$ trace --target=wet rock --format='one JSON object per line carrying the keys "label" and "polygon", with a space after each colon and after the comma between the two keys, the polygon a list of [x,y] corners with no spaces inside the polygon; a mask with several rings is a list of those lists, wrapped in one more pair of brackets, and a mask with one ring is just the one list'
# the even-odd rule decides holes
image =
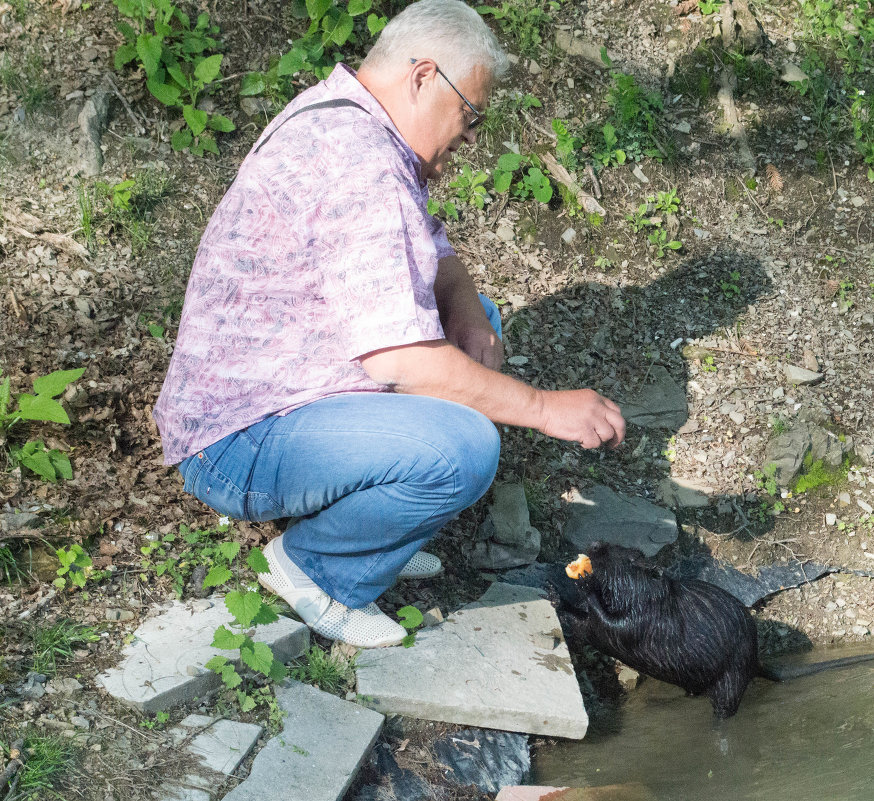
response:
{"label": "wet rock", "polygon": [[541,542],[540,532],[531,526],[524,488],[519,484],[498,484],[493,489],[494,503],[490,505],[488,514],[477,535],[477,539],[470,554],[471,563],[476,567],[488,569],[504,569],[534,562],[539,554]]}
{"label": "wet rock", "polygon": [[638,549],[648,556],[654,555],[665,545],[675,541],[678,533],[676,519],[673,513],[642,498],[619,494],[601,484],[582,490],[573,490],[568,497],[570,514],[562,536],[582,552],[596,540]]}
{"label": "wet rock", "polygon": [[623,415],[627,421],[646,428],[666,429],[677,429],[686,422],[688,415],[686,396],[684,389],[676,383],[665,368],[657,365],[650,370],[651,383],[647,384],[629,401],[621,406]]}

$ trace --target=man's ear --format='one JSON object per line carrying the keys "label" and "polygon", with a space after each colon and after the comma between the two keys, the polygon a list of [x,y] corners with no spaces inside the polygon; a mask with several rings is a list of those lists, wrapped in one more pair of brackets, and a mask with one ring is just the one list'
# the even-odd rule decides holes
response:
{"label": "man's ear", "polygon": [[431,88],[434,80],[438,75],[435,61],[427,58],[422,59],[410,59],[411,67],[407,77],[407,90],[410,102],[414,104],[421,94]]}

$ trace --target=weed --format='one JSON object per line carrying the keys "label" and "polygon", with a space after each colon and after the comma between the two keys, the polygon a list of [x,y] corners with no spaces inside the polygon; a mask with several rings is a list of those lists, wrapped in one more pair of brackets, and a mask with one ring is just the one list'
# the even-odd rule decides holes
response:
{"label": "weed", "polygon": [[753,475],[759,489],[764,490],[768,495],[773,496],[777,494],[776,472],[777,468],[777,463],[768,463],[760,470],[756,470]]}
{"label": "weed", "polygon": [[15,555],[9,546],[4,545],[0,547],[0,576],[5,577],[5,580],[8,585],[15,583],[21,584],[29,579],[29,574],[21,569]]}
{"label": "weed", "polygon": [[700,12],[704,17],[718,12],[722,4],[721,0],[699,0],[698,4]]}
{"label": "weed", "polygon": [[666,192],[659,191],[656,198],[651,199],[654,203],[654,207],[656,211],[662,211],[665,213],[674,213],[678,211],[680,206],[680,202],[676,188],[672,188]]}
{"label": "weed", "polygon": [[543,31],[551,21],[550,11],[558,10],[560,6],[559,2],[536,0],[503,0],[500,7],[478,6],[477,11],[482,15],[490,15],[494,17],[504,33],[508,34],[516,43],[522,53],[528,56],[535,56],[543,40]]}
{"label": "weed", "polygon": [[707,372],[717,372],[718,369],[713,355],[708,354],[702,359],[701,366],[702,371]]}
{"label": "weed", "polygon": [[164,711],[158,711],[153,719],[143,719],[139,724],[141,728],[152,730],[162,730],[170,718],[169,713]]}
{"label": "weed", "polygon": [[175,150],[189,150],[198,156],[207,152],[218,154],[214,133],[234,131],[235,124],[227,117],[198,108],[199,100],[209,85],[220,78],[222,55],[218,53],[206,54],[222,46],[217,37],[220,29],[210,24],[208,13],[201,12],[192,28],[190,17],[169,0],[113,0],[120,13],[134,23],[122,21],[118,27],[126,41],[116,51],[114,64],[117,71],[134,61],[144,70],[148,90],[163,105],[181,112],[180,126],[171,137],[171,144]]}
{"label": "weed", "polygon": [[793,494],[799,494],[824,486],[832,486],[842,483],[849,473],[850,465],[849,457],[845,458],[841,466],[834,468],[827,467],[822,459],[814,462],[809,454],[804,458],[802,473],[797,479],[793,488]]}
{"label": "weed", "polygon": [[440,202],[433,199],[429,198],[427,205],[427,212],[433,216],[441,214],[447,219],[458,221],[459,217],[457,207],[453,201],[448,201]]}
{"label": "weed", "polygon": [[85,643],[97,642],[100,638],[93,627],[62,620],[48,627],[35,626],[32,631],[33,651],[32,670],[49,676],[54,675],[58,666],[72,659],[74,646]]}
{"label": "weed", "polygon": [[778,436],[784,433],[788,430],[788,424],[785,418],[779,416],[774,418],[771,425],[774,435]]}
{"label": "weed", "polygon": [[853,282],[848,280],[840,280],[838,288],[838,309],[842,312],[848,311],[856,304],[850,294],[855,290],[855,286]]}
{"label": "weed", "polygon": [[741,275],[739,271],[731,271],[727,280],[722,280],[720,283],[720,288],[725,298],[731,300],[739,296],[741,291],[740,286]]}
{"label": "weed", "polygon": [[68,585],[83,588],[88,580],[98,581],[108,575],[110,571],[94,571],[91,558],[79,544],[73,544],[68,548],[60,548],[55,551],[61,566],[56,570],[58,577],[51,583],[59,589],[64,589]]}
{"label": "weed", "polygon": [[648,234],[648,240],[654,247],[656,251],[655,259],[659,260],[663,258],[668,250],[679,250],[682,246],[682,242],[678,240],[668,240],[668,231],[658,226],[655,230]]}
{"label": "weed", "polygon": [[31,52],[24,61],[16,66],[11,65],[7,54],[3,54],[3,59],[0,65],[0,86],[16,96],[26,111],[30,113],[46,106],[51,99],[51,91],[43,79],[44,65],[37,53]]}
{"label": "weed", "polygon": [[318,686],[321,690],[342,697],[350,690],[354,689],[355,679],[356,656],[349,658],[339,654],[327,651],[314,644],[303,658],[295,661],[289,668],[289,676],[301,682]]}
{"label": "weed", "polygon": [[462,165],[461,171],[449,184],[450,189],[454,189],[456,197],[460,202],[472,205],[479,209],[483,209],[485,200],[489,197],[484,185],[488,178],[487,172],[479,171],[474,172],[468,164]]}
{"label": "weed", "polygon": [[0,383],[0,447],[5,443],[11,462],[20,464],[49,482],[56,482],[59,478],[72,479],[72,470],[68,455],[58,449],[46,448],[42,440],[29,440],[20,446],[8,442],[9,431],[21,421],[70,423],[69,417],[57,398],[72,383],[83,375],[84,367],[71,370],[60,370],[35,379],[33,384],[35,395],[21,393],[15,399],[15,407],[12,400],[10,376]]}
{"label": "weed", "polygon": [[[55,735],[47,735],[31,732],[24,736],[23,749],[26,757],[17,777],[18,783],[13,797],[22,801],[34,801],[48,797],[63,798],[53,788],[58,780],[74,766],[76,749],[68,739]],[[7,747],[3,746],[2,751],[7,752]],[[12,801],[13,796],[7,796]]]}
{"label": "weed", "polygon": [[512,190],[512,195],[519,199],[525,199],[532,196],[542,203],[549,203],[554,193],[549,179],[542,171],[542,164],[535,154],[525,155],[514,153],[506,153],[499,158],[493,174],[494,191],[500,194]]}

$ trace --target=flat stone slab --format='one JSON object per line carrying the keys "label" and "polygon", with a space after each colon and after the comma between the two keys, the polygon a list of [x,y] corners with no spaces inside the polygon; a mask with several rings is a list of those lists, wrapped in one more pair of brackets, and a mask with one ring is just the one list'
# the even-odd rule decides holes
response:
{"label": "flat stone slab", "polygon": [[556,612],[538,589],[497,582],[479,600],[460,609],[438,625],[417,632],[415,646],[371,650],[361,656],[357,672],[359,701],[381,712],[501,730],[582,739],[589,723]]}
{"label": "flat stone slab", "polygon": [[687,479],[667,477],[659,483],[658,490],[659,500],[669,506],[675,508],[703,508],[709,506],[711,497],[714,493],[713,489]]}
{"label": "flat stone slab", "polygon": [[344,796],[379,735],[384,721],[383,715],[296,681],[286,679],[276,690],[277,701],[286,714],[282,732],[268,741],[255,758],[248,778],[224,797],[223,801],[337,801]]}
{"label": "flat stone slab", "polygon": [[677,429],[685,423],[688,417],[688,407],[685,390],[673,379],[665,368],[660,366],[653,366],[650,371],[651,383],[646,384],[636,395],[627,402],[620,404],[623,415],[627,421],[645,428],[664,429]]}
{"label": "flat stone slab", "polygon": [[[105,688],[110,695],[131,706],[144,711],[165,710],[204,694],[221,685],[221,677],[203,666],[215,655],[233,656],[235,652],[225,651],[211,646],[215,631],[221,625],[230,623],[233,618],[225,607],[223,596],[212,597],[186,603],[172,601],[159,616],[147,619],[134,633],[134,640],[122,650],[122,660],[118,666],[98,675],[97,683]],[[286,662],[303,654],[309,648],[310,630],[302,623],[283,617],[277,622],[257,627],[254,639],[269,644],[278,660]]]}
{"label": "flat stone slab", "polygon": [[597,485],[589,488],[572,491],[569,502],[570,514],[563,532],[564,538],[584,553],[594,540],[638,549],[648,556],[652,556],[666,545],[675,541],[678,534],[676,519],[672,512],[649,502],[642,498],[617,493],[605,486]]}
{"label": "flat stone slab", "polygon": [[185,749],[198,759],[204,769],[203,773],[190,774],[181,781],[167,786],[160,795],[162,801],[204,801],[213,797],[220,778],[214,774],[232,775],[254,747],[263,730],[263,726],[193,714],[184,719],[169,733],[173,741],[178,747],[187,738],[193,736]]}

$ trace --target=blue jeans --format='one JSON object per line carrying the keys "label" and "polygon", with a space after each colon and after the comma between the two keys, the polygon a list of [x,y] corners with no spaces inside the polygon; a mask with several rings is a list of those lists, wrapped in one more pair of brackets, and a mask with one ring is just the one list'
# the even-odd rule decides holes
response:
{"label": "blue jeans", "polygon": [[[496,427],[481,413],[460,404],[430,397],[387,393],[349,393],[319,400],[281,416],[273,416],[229,436],[184,460],[179,467],[185,479],[185,490],[227,517],[256,521],[296,517],[281,540],[288,557],[333,598],[355,609],[367,605],[392,585],[404,564],[448,522],[486,493],[497,470],[500,442]],[[500,316],[494,304],[482,299],[493,325],[500,335]]]}

